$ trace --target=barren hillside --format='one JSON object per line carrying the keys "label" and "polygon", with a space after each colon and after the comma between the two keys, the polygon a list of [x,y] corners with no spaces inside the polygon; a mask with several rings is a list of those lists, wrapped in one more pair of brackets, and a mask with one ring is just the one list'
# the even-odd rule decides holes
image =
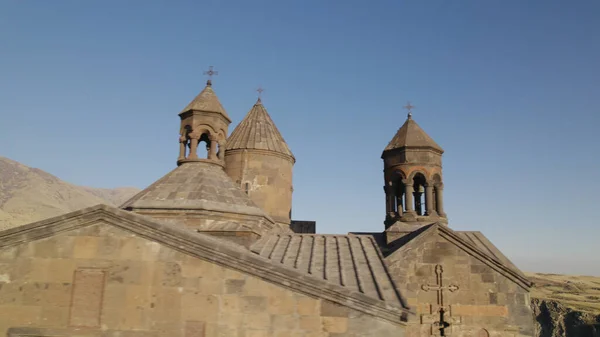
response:
{"label": "barren hillside", "polygon": [[533,273],[526,274],[535,284],[531,294],[532,300],[532,307],[538,326],[537,336],[544,337],[593,337],[600,336],[600,277]]}
{"label": "barren hillside", "polygon": [[119,205],[139,190],[134,188],[100,189],[78,186],[65,182],[50,174],[39,169],[29,167],[4,157],[0,157],[0,230],[39,220],[102,203],[112,205]]}

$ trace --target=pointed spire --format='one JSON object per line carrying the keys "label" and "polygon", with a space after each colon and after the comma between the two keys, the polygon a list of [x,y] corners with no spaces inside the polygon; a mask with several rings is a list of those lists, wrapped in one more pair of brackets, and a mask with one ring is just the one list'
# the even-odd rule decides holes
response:
{"label": "pointed spire", "polygon": [[260,96],[256,102],[248,113],[231,134],[227,141],[226,150],[243,149],[253,149],[268,150],[289,156],[295,161],[294,156],[267,111],[263,105]]}
{"label": "pointed spire", "polygon": [[210,66],[209,70],[204,72],[204,74],[210,76],[206,83],[206,87],[180,112],[180,115],[186,112],[191,110],[218,113],[224,116],[227,120],[231,121],[228,115],[225,110],[221,104],[212,87],[212,83],[211,79],[213,75],[217,75],[218,71],[214,71],[212,66]]}
{"label": "pointed spire", "polygon": [[431,148],[443,153],[443,149],[415,122],[412,118],[412,110],[414,107],[409,101],[404,108],[408,110],[407,118],[404,124],[400,128],[384,150],[385,151],[408,147],[419,148]]}

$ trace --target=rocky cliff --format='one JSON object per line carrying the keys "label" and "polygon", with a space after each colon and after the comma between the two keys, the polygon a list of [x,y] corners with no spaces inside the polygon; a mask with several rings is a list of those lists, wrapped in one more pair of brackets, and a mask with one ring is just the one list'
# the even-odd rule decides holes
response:
{"label": "rocky cliff", "polygon": [[537,325],[537,336],[544,337],[600,337],[600,277],[534,273],[528,273],[527,276],[535,283],[531,293],[532,299],[532,307]]}
{"label": "rocky cliff", "polygon": [[543,299],[533,298],[532,303],[535,319],[537,323],[536,332],[538,337],[600,337],[600,316],[592,313],[574,310],[556,301]]}

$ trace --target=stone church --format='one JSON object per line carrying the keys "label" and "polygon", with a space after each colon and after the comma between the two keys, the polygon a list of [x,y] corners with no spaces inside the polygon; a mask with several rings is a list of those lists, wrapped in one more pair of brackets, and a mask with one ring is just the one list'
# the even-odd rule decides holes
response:
{"label": "stone church", "polygon": [[259,98],[233,132],[229,133],[231,119],[217,97],[209,79],[205,88],[180,113],[178,166],[118,208],[101,205],[0,232],[0,334],[13,337],[36,336],[134,337],[149,336],[211,337],[304,336],[310,337],[373,336],[455,336],[494,337],[533,336],[533,318],[529,303],[530,281],[480,232],[451,230],[444,209],[442,162],[443,149],[409,116],[383,151],[385,210],[381,219],[373,219],[374,231],[382,219],[381,231],[346,234],[315,234],[315,222],[292,220],[293,168],[296,159]]}

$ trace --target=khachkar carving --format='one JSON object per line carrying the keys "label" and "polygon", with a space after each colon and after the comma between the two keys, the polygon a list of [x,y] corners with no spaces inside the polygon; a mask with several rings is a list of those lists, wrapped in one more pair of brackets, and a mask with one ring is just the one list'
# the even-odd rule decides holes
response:
{"label": "khachkar carving", "polygon": [[427,291],[437,291],[437,306],[434,308],[430,306],[430,313],[425,315],[421,315],[421,324],[431,324],[431,336],[450,336],[451,332],[452,326],[460,323],[460,317],[452,317],[450,306],[445,306],[444,301],[444,290],[447,290],[451,292],[458,291],[459,287],[453,284],[446,286],[443,285],[443,267],[440,265],[436,265],[435,269],[436,279],[436,285],[425,284],[421,286],[422,290]]}

